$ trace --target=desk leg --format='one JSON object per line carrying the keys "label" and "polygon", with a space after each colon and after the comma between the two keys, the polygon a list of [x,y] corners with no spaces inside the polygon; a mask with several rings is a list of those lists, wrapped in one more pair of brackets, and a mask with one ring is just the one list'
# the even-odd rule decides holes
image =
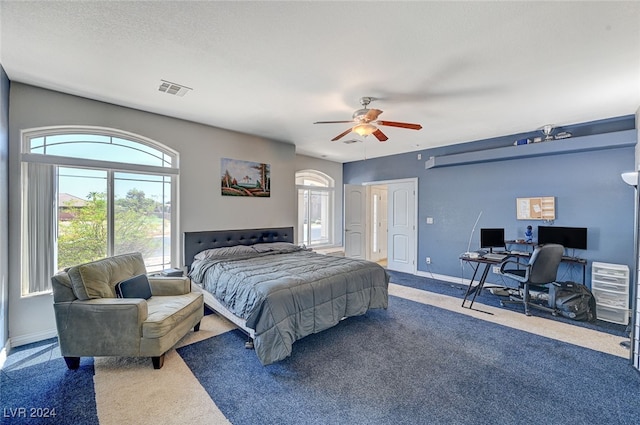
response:
{"label": "desk leg", "polygon": [[471,266],[474,268],[474,272],[470,281],[467,289],[461,306],[464,307],[465,301],[466,303],[467,298],[473,291],[473,283],[475,279],[480,264],[477,264],[475,267]]}
{"label": "desk leg", "polygon": [[462,304],[462,308],[463,307],[469,295],[473,292],[473,296],[471,302],[468,308],[472,308],[474,302],[477,295],[482,289],[484,285],[486,278],[488,274],[490,264],[485,262],[485,266],[477,285],[474,288],[473,284],[478,270],[480,266],[480,264],[477,265],[464,297]]}
{"label": "desk leg", "polygon": [[469,306],[470,310],[471,309],[475,300],[476,296],[480,293],[483,288],[488,272],[490,268],[490,264],[486,263],[480,280],[477,286],[473,297]]}

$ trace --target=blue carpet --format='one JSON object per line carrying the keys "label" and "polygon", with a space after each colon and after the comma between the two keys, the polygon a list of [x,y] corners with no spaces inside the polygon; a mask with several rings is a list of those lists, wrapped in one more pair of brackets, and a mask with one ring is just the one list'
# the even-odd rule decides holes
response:
{"label": "blue carpet", "polygon": [[98,425],[93,379],[94,369],[92,358],[83,358],[79,369],[75,371],[68,370],[65,361],[60,355],[57,338],[23,346],[12,349],[0,373],[0,424],[69,424]]}
{"label": "blue carpet", "polygon": [[[467,285],[445,282],[430,278],[394,271],[388,271],[392,282],[396,284],[459,298],[462,301],[467,290]],[[542,317],[553,320],[599,331],[608,333],[614,335],[628,338],[631,330],[627,326],[599,320],[593,322],[579,321],[574,320],[560,316],[554,316],[550,313],[537,309],[530,309],[531,315]],[[516,304],[505,304],[505,307],[500,306],[500,300],[505,298],[495,295],[484,289],[476,298],[475,302],[495,307],[507,309],[513,311],[524,312],[523,306]],[[464,305],[468,306],[469,302]]]}
{"label": "blue carpet", "polygon": [[236,330],[177,350],[225,416],[235,425],[252,424],[521,424],[636,424],[640,422],[640,404],[636,401],[640,388],[640,374],[624,359],[504,327],[450,311],[390,296],[389,310],[374,310],[362,316],[345,320],[332,329],[309,336],[295,343],[292,356],[276,364],[262,367],[253,351],[244,349],[244,336]]}

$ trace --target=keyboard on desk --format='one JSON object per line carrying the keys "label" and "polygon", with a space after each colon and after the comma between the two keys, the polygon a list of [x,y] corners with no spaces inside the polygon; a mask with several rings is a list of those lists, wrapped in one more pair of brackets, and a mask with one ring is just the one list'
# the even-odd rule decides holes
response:
{"label": "keyboard on desk", "polygon": [[481,258],[488,260],[500,262],[507,258],[508,254],[491,253],[487,253],[481,256]]}

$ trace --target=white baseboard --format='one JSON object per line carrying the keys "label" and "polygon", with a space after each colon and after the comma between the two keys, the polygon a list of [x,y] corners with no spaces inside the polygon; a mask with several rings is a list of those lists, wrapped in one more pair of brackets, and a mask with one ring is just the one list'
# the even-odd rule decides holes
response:
{"label": "white baseboard", "polygon": [[7,357],[7,352],[10,348],[9,343],[8,341],[7,343],[0,351],[0,370],[2,370],[6,361]]}
{"label": "white baseboard", "polygon": [[[416,275],[421,277],[425,277],[437,280],[469,286],[470,279],[446,275],[437,274],[429,272],[421,271],[417,271]],[[487,280],[484,287],[488,287],[495,286],[503,287],[505,285],[503,284],[491,282]],[[473,285],[477,284],[477,280],[475,280]]]}
{"label": "white baseboard", "polygon": [[10,347],[15,347],[41,341],[52,338],[57,337],[57,331],[54,327],[54,329],[47,330],[35,333],[27,334],[14,337],[10,337],[7,345]]}
{"label": "white baseboard", "polygon": [[422,271],[417,271],[416,275],[421,277],[425,277],[437,280],[453,283],[465,285],[469,285],[469,279],[465,279],[458,277],[451,276]]}

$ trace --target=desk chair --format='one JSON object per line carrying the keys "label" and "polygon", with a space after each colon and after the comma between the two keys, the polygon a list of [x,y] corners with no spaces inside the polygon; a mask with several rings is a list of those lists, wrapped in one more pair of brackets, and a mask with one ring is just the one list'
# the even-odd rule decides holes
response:
{"label": "desk chair", "polygon": [[[555,306],[545,307],[541,305],[530,302],[529,290],[533,287],[533,289],[547,289],[546,285],[555,282],[557,275],[557,271],[564,252],[564,246],[557,244],[544,244],[546,245],[537,246],[526,265],[508,259],[501,264],[500,269],[500,274],[504,276],[520,282],[520,288],[523,289],[522,294],[522,298],[514,296],[510,296],[510,300],[506,301],[501,301],[501,305],[508,303],[523,303],[526,315],[530,317],[529,306],[550,312],[556,316],[557,312]],[[514,264],[518,267],[513,269],[507,268]]]}

